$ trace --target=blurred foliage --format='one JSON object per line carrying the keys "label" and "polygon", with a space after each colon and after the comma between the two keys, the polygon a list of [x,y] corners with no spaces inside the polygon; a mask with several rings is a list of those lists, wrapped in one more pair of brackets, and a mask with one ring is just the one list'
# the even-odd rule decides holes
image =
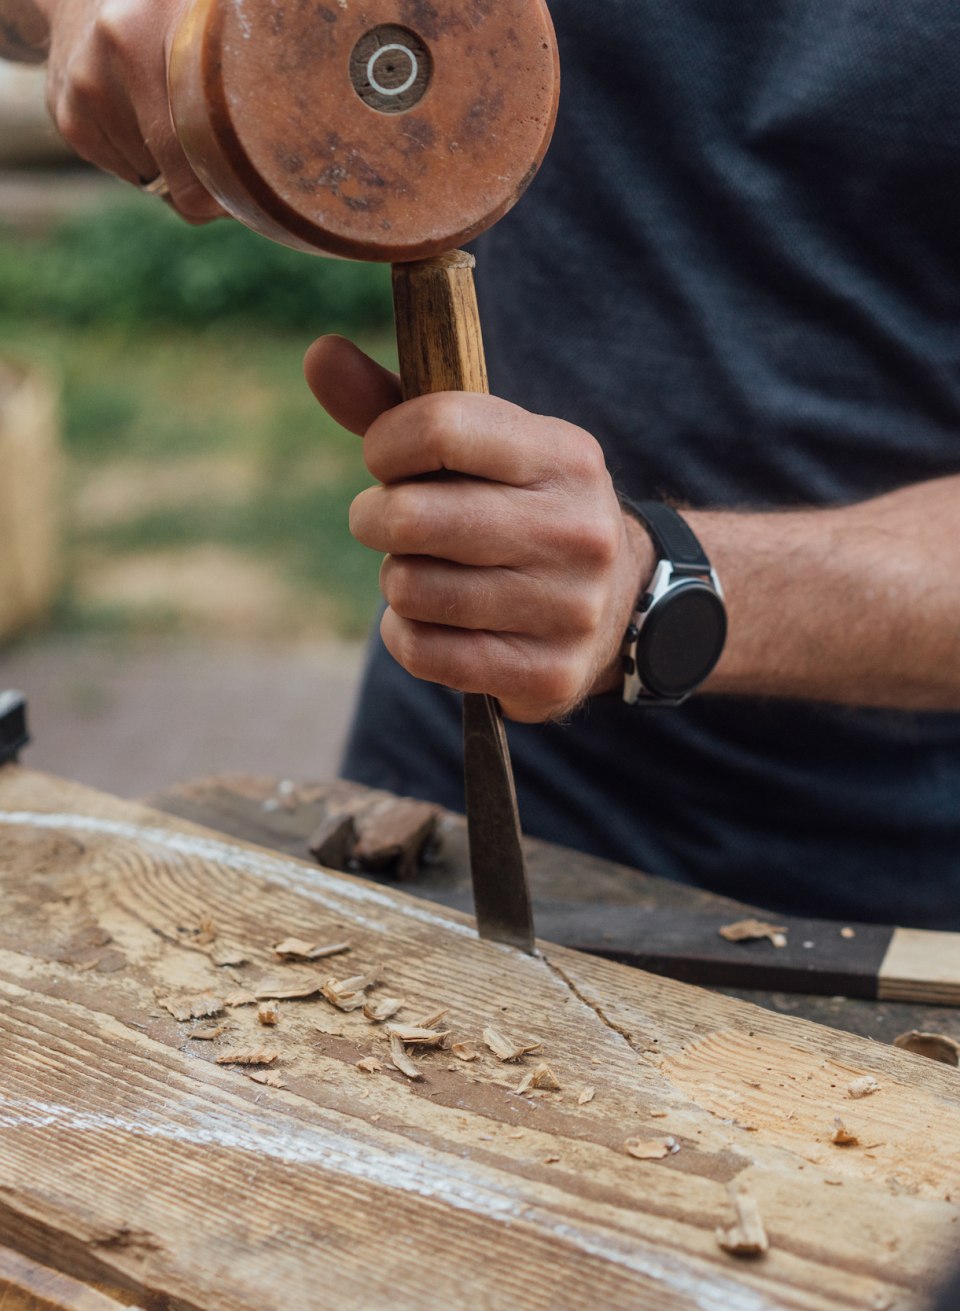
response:
{"label": "blurred foliage", "polygon": [[[346,332],[383,363],[395,367],[388,269],[289,252],[228,221],[191,229],[154,201],[138,197],[74,218],[45,234],[17,235],[0,227],[0,352],[41,363],[61,381],[63,425],[74,498],[119,475],[132,487],[129,506],[102,519],[74,511],[70,528],[72,569],[57,617],[64,628],[124,628],[129,616],[78,602],[77,572],[105,561],[160,551],[184,552],[213,542],[267,562],[309,613],[320,594],[342,635],[362,635],[376,609],[379,558],[353,541],[346,522],[350,500],[369,482],[359,439],[344,432],[319,408],[302,379],[302,353],[314,336],[331,331]],[[229,483],[237,464],[247,471],[239,494]],[[211,481],[197,496],[198,459]]]}
{"label": "blurred foliage", "polygon": [[256,236],[237,223],[225,220],[200,228],[190,228],[161,203],[134,193],[128,198],[73,217],[29,242],[0,227],[0,315],[27,314],[74,325],[107,324],[112,326],[175,325],[180,329],[226,322],[247,322],[263,328],[295,329],[313,327],[322,312],[326,331],[353,332],[382,328],[392,317],[388,267],[309,256]]}

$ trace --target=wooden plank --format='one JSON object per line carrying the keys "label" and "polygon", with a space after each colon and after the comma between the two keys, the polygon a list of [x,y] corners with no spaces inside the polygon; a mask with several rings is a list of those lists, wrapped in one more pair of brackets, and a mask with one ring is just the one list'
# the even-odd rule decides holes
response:
{"label": "wooden plank", "polygon": [[[889,1042],[908,1029],[939,1030],[960,1040],[960,1011],[937,1010],[936,1005],[950,1001],[935,973],[935,962],[957,958],[960,935],[946,934],[928,963],[922,954],[895,980],[887,965],[881,1004],[870,1004],[881,989],[880,976],[893,935],[918,932],[889,927],[777,916],[773,913],[530,837],[525,844],[540,937],[686,981],[727,990],[770,1008]],[[412,803],[343,780],[298,785],[269,778],[222,776],[179,783],[148,799],[157,808],[279,851],[306,858],[314,831],[345,815],[383,817],[394,804],[403,816]],[[440,841],[430,860],[417,869],[407,861],[402,877],[406,891],[467,911],[470,907],[470,881],[464,820],[441,810],[436,830]],[[744,918],[772,919],[786,927],[786,948],[775,949],[769,941],[730,943],[719,937],[719,927]],[[382,872],[379,859],[370,874],[395,883],[395,871]],[[933,969],[933,976],[918,988],[917,979]]]}
{"label": "wooden plank", "polygon": [[[920,1307],[956,1244],[955,1163],[960,1157],[960,1075],[951,1068],[545,943],[537,959],[476,939],[466,918],[382,888],[259,851],[127,803],[8,766],[0,780],[0,1242],[69,1274],[189,1308],[361,1309],[477,1305],[487,1308],[628,1306],[645,1311],[764,1311]],[[405,999],[404,1020],[446,1007],[443,1028],[478,1047],[478,1060],[463,1063],[440,1049],[416,1056],[423,1078],[413,1083],[391,1068],[382,1027],[318,998],[281,1002],[280,1023],[268,1033],[249,1006],[223,1012],[228,1032],[209,1042],[189,1038],[210,1020],[177,1021],[154,991],[214,995],[303,967],[279,963],[271,946],[287,936],[353,943],[337,974],[383,962],[382,992]],[[735,1222],[731,1185],[755,1198],[771,1244],[767,1256],[748,1262],[721,1251],[714,1232]],[[215,1061],[228,1050],[256,1045],[276,1050],[284,1088],[269,1088]],[[507,1067],[482,1044],[485,1025],[543,1040],[543,1051]],[[560,1091],[518,1095],[520,1077],[543,1060],[556,1072]],[[672,1137],[680,1147],[661,1160],[635,1160],[624,1142]],[[217,968],[211,954],[216,943],[242,947],[247,964]],[[839,1115],[860,1144],[842,1148],[831,1141]],[[867,1075],[880,1089],[856,1100],[848,1087]],[[383,1067],[367,1074],[356,1063],[371,1056]]]}

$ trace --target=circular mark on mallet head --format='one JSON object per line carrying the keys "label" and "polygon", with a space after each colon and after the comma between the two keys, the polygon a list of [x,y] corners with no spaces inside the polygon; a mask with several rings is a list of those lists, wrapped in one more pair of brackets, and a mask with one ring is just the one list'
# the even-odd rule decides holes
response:
{"label": "circular mark on mallet head", "polygon": [[366,33],[355,46],[351,58],[351,78],[356,92],[367,105],[381,113],[396,114],[409,110],[419,103],[428,88],[433,73],[433,62],[429,51],[423,41],[409,29],[393,25],[383,25]]}

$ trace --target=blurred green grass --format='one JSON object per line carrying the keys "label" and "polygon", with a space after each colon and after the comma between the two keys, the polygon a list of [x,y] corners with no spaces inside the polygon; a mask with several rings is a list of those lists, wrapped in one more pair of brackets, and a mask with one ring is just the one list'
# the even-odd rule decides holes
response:
{"label": "blurred green grass", "polygon": [[[364,632],[375,609],[379,560],[352,540],[346,525],[350,500],[371,481],[363,465],[359,440],[335,426],[311,397],[302,378],[302,354],[314,335],[334,331],[349,335],[384,363],[394,363],[388,269],[316,258],[285,250],[225,221],[203,229],[188,228],[155,202],[137,197],[75,218],[46,234],[29,237],[0,228],[0,352],[43,365],[60,380],[70,488],[77,503],[107,475],[128,469],[134,491],[129,512],[71,514],[68,527],[69,565],[57,622],[66,627],[118,627],[139,621],[116,606],[86,607],[80,600],[82,562],[218,544],[268,562],[285,588],[307,608],[320,595],[338,633],[352,637]],[[241,494],[223,492],[217,470],[245,469]],[[152,474],[163,475],[164,492],[151,503]],[[195,487],[198,466],[210,480],[209,491]]]}

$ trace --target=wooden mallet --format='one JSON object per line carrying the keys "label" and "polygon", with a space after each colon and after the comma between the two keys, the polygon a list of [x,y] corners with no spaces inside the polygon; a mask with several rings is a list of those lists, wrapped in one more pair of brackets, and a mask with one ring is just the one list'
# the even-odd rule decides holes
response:
{"label": "wooden mallet", "polygon": [[[490,227],[520,198],[546,154],[558,110],[559,66],[554,30],[543,0],[194,0],[181,25],[169,64],[171,100],[177,134],[196,173],[228,213],[263,235],[306,252],[392,263],[399,357],[404,398],[448,390],[487,392],[487,378],[472,271],[474,260],[457,248]],[[464,697],[467,809],[477,922],[481,935],[533,951],[533,928],[511,767],[499,706],[491,696]]]}

